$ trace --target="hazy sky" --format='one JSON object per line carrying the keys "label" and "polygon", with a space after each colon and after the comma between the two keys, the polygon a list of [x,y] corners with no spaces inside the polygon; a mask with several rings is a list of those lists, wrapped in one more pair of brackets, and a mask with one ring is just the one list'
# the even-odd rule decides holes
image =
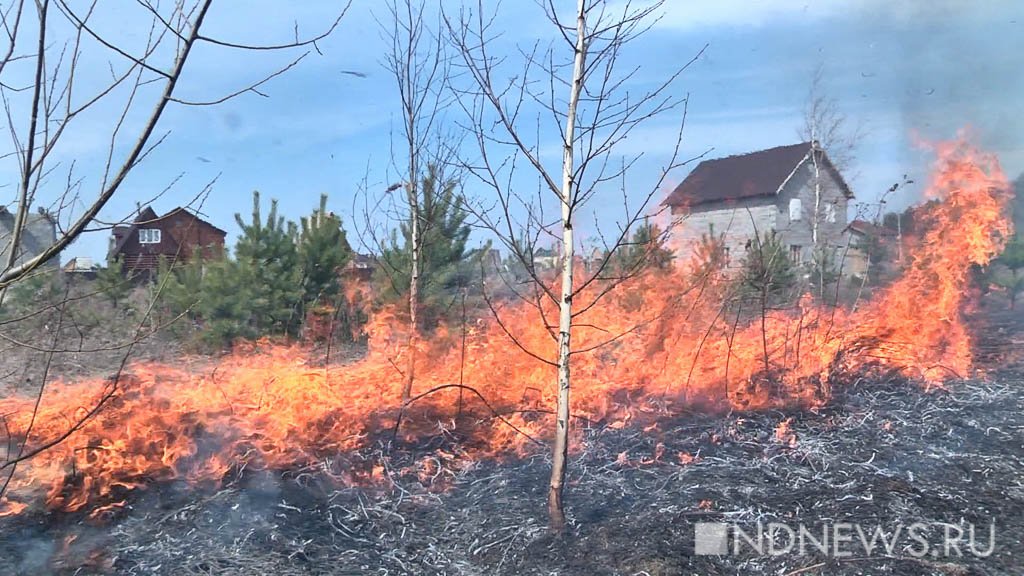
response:
{"label": "hazy sky", "polygon": [[[875,1],[717,0],[710,2],[667,0],[662,20],[628,53],[628,62],[643,66],[636,80],[638,90],[668,73],[708,45],[703,55],[679,80],[674,89],[691,97],[682,154],[716,157],[796,142],[811,76],[822,65],[825,87],[848,117],[864,134],[847,177],[859,200],[870,202],[905,173],[923,183],[928,155],[913,144],[916,139],[946,139],[969,126],[981,145],[999,154],[1011,179],[1024,170],[1024,79],[1024,3],[1015,1]],[[250,93],[216,107],[172,106],[157,129],[171,132],[164,143],[133,173],[102,215],[116,221],[173,183],[153,205],[159,213],[189,202],[210,180],[218,179],[202,210],[210,221],[235,235],[234,212],[248,213],[252,190],[280,200],[282,212],[295,220],[315,207],[320,193],[330,193],[330,208],[347,216],[361,181],[382,189],[398,178],[388,171],[391,129],[399,106],[392,79],[380,64],[385,49],[372,13],[385,14],[376,1],[355,0],[337,32],[288,74],[264,86],[268,99]],[[302,31],[325,25],[338,10],[338,1],[285,2],[239,0],[214,3],[207,33],[250,43],[287,41],[297,20]],[[197,99],[220,95],[258,79],[290,57],[205,48],[187,66],[178,96]],[[551,39],[552,32],[533,2],[505,2],[498,9],[497,26],[506,31],[499,47],[515,58],[510,47]],[[622,147],[622,154],[646,153],[633,178],[648,182],[673,144],[677,114],[641,128]],[[88,126],[102,127],[105,118],[97,113],[69,135],[63,160],[75,159],[83,176],[105,158],[108,136]],[[139,14],[115,12],[134,3],[117,3],[110,13],[101,15],[110,31],[137,42],[145,33],[128,24]],[[83,254],[103,258],[108,235],[101,231],[77,242],[61,259]],[[12,190],[14,166],[2,164],[0,171],[6,190]],[[905,205],[921,190],[918,185],[894,203]],[[690,167],[670,174],[670,185],[682,181]],[[481,187],[467,180],[466,193],[482,193]],[[85,197],[95,194],[95,186],[82,189]],[[557,167],[557,154],[544,157]]]}

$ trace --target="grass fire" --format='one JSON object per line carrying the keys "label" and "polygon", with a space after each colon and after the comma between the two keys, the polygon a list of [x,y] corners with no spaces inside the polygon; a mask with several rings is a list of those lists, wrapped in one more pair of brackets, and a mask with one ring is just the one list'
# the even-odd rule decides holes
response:
{"label": "grass fire", "polygon": [[[136,362],[109,378],[51,383],[42,399],[12,397],[0,401],[7,443],[38,454],[18,464],[0,504],[0,516],[28,514],[35,510],[83,514],[86,521],[104,523],[118,517],[142,492],[165,483],[182,482],[198,490],[215,491],[251,473],[293,474],[308,469],[333,486],[390,490],[395,477],[432,478],[435,491],[448,489],[447,477],[437,481],[441,463],[455,458],[444,449],[426,450],[399,470],[384,459],[354,457],[378,447],[429,446],[431,438],[460,437],[456,466],[471,467],[477,462],[530,458],[549,440],[555,393],[547,365],[526,352],[552,350],[551,336],[525,304],[499,304],[498,322],[481,316],[465,329],[464,342],[459,326],[441,325],[421,347],[412,402],[401,403],[402,376],[396,367],[402,324],[386,310],[368,324],[369,348],[365,357],[340,365],[318,362],[314,351],[303,346],[258,342],[211,361],[186,357],[174,363]],[[975,338],[966,320],[975,305],[969,285],[971,267],[987,265],[1013,233],[1006,213],[1012,192],[995,159],[962,140],[935,145],[936,165],[928,184],[928,196],[935,199],[919,217],[919,234],[908,247],[909,263],[899,280],[850,306],[827,305],[811,295],[800,296],[792,307],[766,307],[758,295],[736,295],[725,276],[700,275],[699,263],[631,278],[618,297],[603,300],[578,318],[572,407],[574,455],[587,451],[594,428],[654,431],[696,410],[718,415],[730,411],[821,410],[858,379],[905,378],[923,387],[957,387],[956,380],[975,376]],[[783,446],[800,444],[787,418],[773,433]],[[639,461],[654,464],[664,457],[660,448]],[[679,462],[695,461],[689,453],[679,452]]]}
{"label": "grass fire", "polygon": [[768,3],[584,0],[569,2],[421,1],[245,3],[245,19],[224,0],[118,3],[0,0],[0,99],[9,139],[0,164],[0,575],[258,574],[859,575],[999,576],[1024,574],[1024,314],[1024,180],[1017,101],[1020,51],[1006,45],[1024,12],[1004,4]]}

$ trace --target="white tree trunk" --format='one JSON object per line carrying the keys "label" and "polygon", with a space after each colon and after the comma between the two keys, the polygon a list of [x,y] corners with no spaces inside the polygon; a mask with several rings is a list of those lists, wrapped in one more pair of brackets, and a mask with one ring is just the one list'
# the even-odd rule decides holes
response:
{"label": "white tree trunk", "polygon": [[[816,269],[818,295],[820,299],[824,297],[825,258],[823,249],[819,245],[819,220],[821,212],[822,189],[821,170],[819,155],[819,143],[815,138],[812,142],[811,152],[814,175],[814,207],[811,221],[812,227],[812,244],[811,257],[812,269]],[[812,273],[812,281],[814,280]]]}
{"label": "white tree trunk", "polygon": [[[403,404],[410,400],[415,376],[418,338],[418,308],[420,245],[418,199],[416,167],[416,160],[410,160],[410,179],[407,186],[411,219],[410,230],[411,256],[409,302],[409,312],[410,318],[407,367],[406,376],[402,392],[402,400]],[[410,158],[414,158],[415,151],[410,148]]]}
{"label": "white tree trunk", "polygon": [[556,412],[556,426],[553,450],[553,461],[548,500],[550,521],[553,528],[561,530],[565,523],[563,494],[568,446],[571,383],[570,376],[574,241],[573,237],[574,145],[577,106],[582,88],[586,51],[586,10],[585,0],[578,0],[576,40],[573,73],[569,96],[565,135],[563,145],[563,164],[561,194],[562,238],[561,276],[562,280],[561,295],[559,303],[558,374],[558,392]]}
{"label": "white tree trunk", "polygon": [[818,232],[821,196],[821,177],[818,153],[818,145],[817,141],[812,141],[812,147],[811,151],[814,176],[814,211],[812,215],[812,255],[818,248]]}

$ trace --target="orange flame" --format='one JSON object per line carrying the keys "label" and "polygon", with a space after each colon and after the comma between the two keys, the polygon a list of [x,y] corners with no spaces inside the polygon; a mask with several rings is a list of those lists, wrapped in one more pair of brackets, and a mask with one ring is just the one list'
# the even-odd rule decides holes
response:
{"label": "orange flame", "polygon": [[[970,265],[988,263],[1012,232],[1005,214],[1010,188],[995,159],[960,141],[937,146],[939,158],[928,192],[943,199],[926,213],[927,225],[904,276],[855,310],[826,307],[805,296],[794,309],[769,312],[762,321],[742,322],[684,269],[634,278],[579,316],[574,333],[573,414],[577,419],[612,427],[649,424],[681,407],[703,402],[747,409],[821,404],[830,398],[833,375],[880,365],[932,383],[971,371],[971,339],[963,320]],[[314,465],[341,483],[376,482],[389,473],[378,463],[339,458],[389,436],[398,415],[402,378],[396,371],[405,340],[392,313],[377,314],[369,328],[370,350],[363,360],[344,366],[319,366],[304,347],[259,343],[242,346],[215,363],[189,358],[173,364],[135,363],[117,383],[101,380],[49,384],[27,441],[28,450],[66,438],[17,467],[7,498],[0,501],[0,516],[18,514],[42,490],[49,509],[68,511],[90,510],[95,518],[118,508],[132,492],[158,481],[182,480],[196,485],[216,485],[245,468],[282,470]],[[527,453],[533,448],[524,434],[543,439],[551,428],[550,413],[556,394],[552,368],[510,343],[505,331],[515,334],[520,346],[550,360],[556,345],[531,305],[508,303],[499,307],[502,325],[487,319],[470,323],[463,366],[460,329],[443,329],[422,344],[415,393],[464,380],[489,401],[486,409],[475,394],[462,390],[473,430],[464,452],[471,458]],[[409,406],[398,438],[411,440],[453,428],[460,389],[446,388]],[[20,397],[0,400],[12,441],[22,443],[33,419],[32,403]],[[422,460],[413,473],[431,484],[449,455]],[[70,430],[105,395],[110,396],[101,410],[77,429]],[[691,463],[694,456],[679,454],[679,463]]]}
{"label": "orange flame", "polygon": [[792,416],[783,420],[775,427],[774,434],[775,440],[782,444],[786,445],[790,447],[795,447],[797,443],[797,438],[796,434],[792,429]]}

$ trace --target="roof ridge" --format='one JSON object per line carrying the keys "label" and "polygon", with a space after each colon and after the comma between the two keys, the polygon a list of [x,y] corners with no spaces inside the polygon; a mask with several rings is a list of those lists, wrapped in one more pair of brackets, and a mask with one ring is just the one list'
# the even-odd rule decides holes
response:
{"label": "roof ridge", "polygon": [[[701,161],[665,199],[660,205],[672,207],[680,207],[774,196],[807,159],[814,148],[813,142],[805,141],[800,143],[783,145]],[[839,174],[839,180],[846,186]]]}
{"label": "roof ridge", "polygon": [[807,141],[799,143],[775,146],[767,148],[741,153],[705,160],[701,162],[702,164],[706,162],[714,162],[732,159],[736,159],[763,153],[770,152],[786,148],[806,147],[809,149],[811,145],[811,141]]}

